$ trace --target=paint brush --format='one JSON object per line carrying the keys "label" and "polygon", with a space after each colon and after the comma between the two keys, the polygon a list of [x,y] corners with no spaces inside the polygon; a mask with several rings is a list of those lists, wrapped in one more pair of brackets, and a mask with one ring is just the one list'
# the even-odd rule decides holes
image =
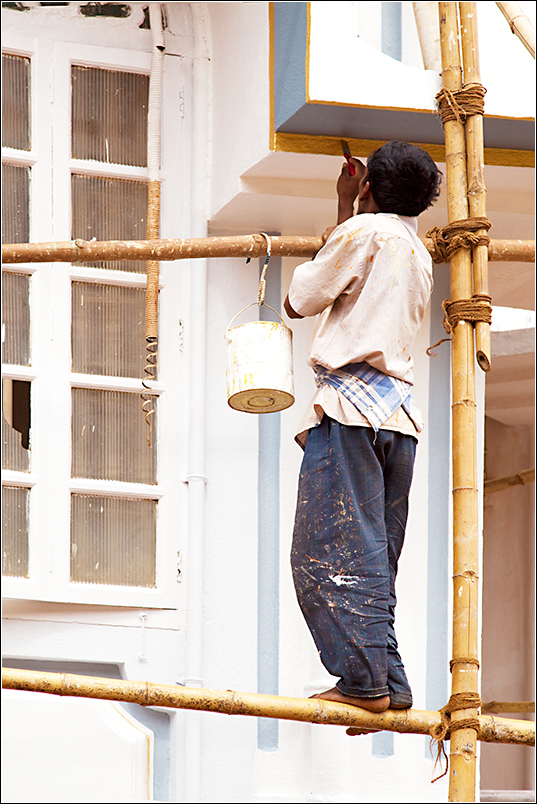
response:
{"label": "paint brush", "polygon": [[349,172],[351,176],[354,176],[356,172],[354,165],[350,161],[351,156],[351,152],[348,144],[345,140],[341,140],[341,145],[345,159],[346,159],[349,167]]}

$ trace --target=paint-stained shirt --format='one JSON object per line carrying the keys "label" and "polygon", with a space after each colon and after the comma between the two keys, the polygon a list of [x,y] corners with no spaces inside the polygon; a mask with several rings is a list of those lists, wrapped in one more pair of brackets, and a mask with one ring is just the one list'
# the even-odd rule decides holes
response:
{"label": "paint-stained shirt", "polygon": [[[319,365],[333,371],[349,363],[365,362],[386,374],[413,384],[411,349],[424,317],[433,286],[431,257],[417,234],[417,219],[386,213],[356,215],[337,227],[313,260],[296,267],[289,292],[289,301],[293,309],[302,316],[318,315],[309,351],[308,364],[314,368]],[[344,424],[369,425],[355,408],[350,412],[336,390],[323,387],[317,392],[303,420],[297,439],[301,443],[307,429],[319,423],[324,412]],[[397,422],[387,421],[382,427],[417,434],[410,420],[402,410]]]}

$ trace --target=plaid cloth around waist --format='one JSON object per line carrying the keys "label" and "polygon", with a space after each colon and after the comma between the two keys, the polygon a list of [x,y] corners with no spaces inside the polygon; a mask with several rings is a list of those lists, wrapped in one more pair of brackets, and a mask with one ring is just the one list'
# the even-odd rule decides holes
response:
{"label": "plaid cloth around waist", "polygon": [[390,416],[401,406],[415,425],[417,432],[423,431],[423,421],[410,391],[410,384],[387,375],[365,363],[361,362],[346,365],[332,372],[321,366],[315,366],[317,387],[327,384],[332,386],[342,393],[359,411],[368,421],[376,432]]}

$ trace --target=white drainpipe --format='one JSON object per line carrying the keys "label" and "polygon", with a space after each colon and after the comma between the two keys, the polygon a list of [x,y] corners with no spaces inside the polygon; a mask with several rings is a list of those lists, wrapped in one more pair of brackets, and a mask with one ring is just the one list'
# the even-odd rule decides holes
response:
{"label": "white drainpipe", "polygon": [[162,7],[160,3],[149,3],[149,14],[152,42],[151,68],[148,107],[148,134],[147,157],[148,177],[149,181],[159,180],[160,176],[161,141],[161,113],[162,83],[164,56],[164,37],[162,19]]}
{"label": "white drainpipe", "polygon": [[[203,597],[204,575],[205,503],[206,376],[207,312],[207,259],[198,259],[190,263],[190,368],[189,471],[186,478],[188,485],[188,543],[187,562],[186,665],[185,686],[199,687],[203,686]],[[209,23],[206,3],[191,3],[194,39],[193,80],[192,159],[191,237],[207,237],[208,160],[210,131],[209,120],[211,101],[208,33]],[[193,804],[200,801],[201,765],[201,729],[203,712],[185,712],[184,800]]]}

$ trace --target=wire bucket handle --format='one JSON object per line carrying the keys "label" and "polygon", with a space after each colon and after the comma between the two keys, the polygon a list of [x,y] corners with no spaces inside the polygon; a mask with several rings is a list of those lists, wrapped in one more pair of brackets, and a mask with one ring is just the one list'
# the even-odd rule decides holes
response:
{"label": "wire bucket handle", "polygon": [[251,306],[258,305],[259,307],[266,306],[271,310],[279,317],[281,322],[286,328],[286,325],[279,312],[264,302],[266,286],[266,281],[265,277],[271,254],[271,241],[269,236],[265,232],[261,232],[267,242],[267,255],[264,264],[260,280],[257,297],[257,301],[249,304],[240,311],[233,317],[228,325],[227,330],[229,330],[234,320],[243,312]]}
{"label": "wire bucket handle", "polygon": [[260,305],[256,302],[253,302],[247,305],[232,318],[227,327],[227,332],[231,327],[231,325],[235,319],[251,306],[267,306],[271,310],[279,317],[282,324],[287,327],[283,319],[278,311],[273,308],[269,305],[264,302]]}

